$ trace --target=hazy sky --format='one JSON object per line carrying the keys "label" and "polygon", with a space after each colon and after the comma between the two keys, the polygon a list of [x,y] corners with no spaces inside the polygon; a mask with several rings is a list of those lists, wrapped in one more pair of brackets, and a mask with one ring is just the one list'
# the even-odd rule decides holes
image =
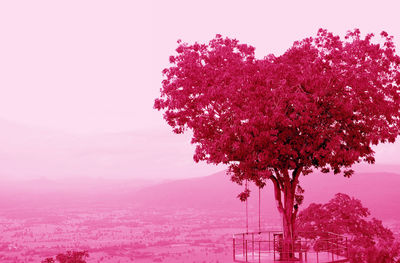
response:
{"label": "hazy sky", "polygon": [[[400,48],[400,24],[398,20],[399,5],[394,1],[224,1],[209,0],[195,1],[117,1],[72,1],[16,1],[0,1],[0,117],[14,122],[69,132],[86,134],[138,130],[154,130],[169,136],[174,136],[157,111],[153,110],[153,100],[159,93],[162,69],[168,65],[168,57],[175,52],[177,38],[189,42],[206,42],[218,33],[255,46],[258,58],[270,53],[281,54],[296,40],[312,35],[321,27],[343,36],[347,30],[357,27],[363,32],[379,33],[382,29],[395,36],[395,42]],[[383,162],[397,162],[395,155],[400,146],[379,147],[377,158]]]}
{"label": "hazy sky", "polygon": [[398,7],[392,2],[378,1],[276,1],[146,1],[80,1],[0,1],[0,90],[0,117],[21,122],[75,132],[99,132],[166,127],[159,114],[152,109],[153,100],[159,93],[161,76],[160,71],[167,65],[169,55],[173,54],[177,38],[190,42],[197,41],[206,42],[219,33],[256,46],[258,57],[271,53],[283,53],[295,40],[315,34],[320,26],[342,35],[349,29],[358,27],[364,32],[380,32],[383,28],[395,36],[396,43],[400,46],[400,25],[398,21]]}

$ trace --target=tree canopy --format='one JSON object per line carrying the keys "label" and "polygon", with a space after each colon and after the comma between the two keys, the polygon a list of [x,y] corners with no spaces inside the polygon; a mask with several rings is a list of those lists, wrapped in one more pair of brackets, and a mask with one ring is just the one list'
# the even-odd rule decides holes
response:
{"label": "tree canopy", "polygon": [[171,66],[163,71],[165,77],[160,97],[155,102],[155,109],[165,110],[164,117],[177,134],[189,129],[193,131],[192,143],[196,144],[195,160],[228,164],[234,175],[233,180],[239,182],[245,179],[254,180],[259,186],[277,170],[281,172],[292,170],[308,172],[310,168],[317,168],[325,172],[332,170],[338,174],[345,167],[344,176],[350,176],[353,172],[348,169],[353,163],[361,161],[374,162],[372,146],[382,142],[394,142],[399,132],[399,113],[400,58],[396,55],[392,38],[385,32],[381,33],[383,45],[372,43],[373,34],[368,34],[363,39],[358,29],[347,33],[345,41],[321,28],[317,35],[297,42],[281,56],[269,55],[262,59],[255,59],[254,47],[218,35],[207,44],[188,44],[180,42],[176,50],[178,54],[170,57]]}

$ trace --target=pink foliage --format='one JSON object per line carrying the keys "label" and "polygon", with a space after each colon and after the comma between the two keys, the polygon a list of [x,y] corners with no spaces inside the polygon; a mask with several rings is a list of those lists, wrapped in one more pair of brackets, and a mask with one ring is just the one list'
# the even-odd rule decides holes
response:
{"label": "pink foliage", "polygon": [[47,258],[42,261],[42,263],[53,263],[57,262],[62,263],[86,263],[86,258],[90,256],[89,255],[88,251],[68,251],[65,253],[61,253],[57,255],[55,260],[52,258]]}
{"label": "pink foliage", "polygon": [[395,240],[393,233],[389,228],[384,227],[381,221],[375,218],[369,219],[370,213],[368,208],[363,207],[360,200],[352,198],[345,194],[337,193],[335,197],[325,204],[313,204],[299,213],[296,228],[300,235],[310,238],[323,237],[325,233],[332,232],[343,235],[349,238],[349,253],[350,261],[355,263],[368,262],[380,262],[384,263],[395,262],[400,259],[400,243]]}
{"label": "pink foliage", "polygon": [[[248,178],[260,184],[275,170],[293,170],[300,166],[305,171],[312,167],[320,168],[325,172],[332,170],[336,173],[358,161],[375,162],[371,146],[380,142],[393,142],[399,133],[399,112],[400,58],[396,55],[392,38],[383,31],[384,46],[371,43],[372,33],[363,38],[358,30],[348,32],[345,41],[321,28],[317,35],[297,42],[281,56],[269,55],[259,60],[254,57],[254,47],[240,43],[236,40],[218,36],[207,44],[192,44],[180,43],[176,55],[170,58],[171,66],[163,71],[165,77],[160,97],[155,102],[155,109],[165,110],[164,118],[177,134],[188,128],[194,131],[192,143],[196,144],[195,160],[229,164],[234,175],[233,180],[238,182]],[[352,171],[345,169],[344,176],[351,176]]]}

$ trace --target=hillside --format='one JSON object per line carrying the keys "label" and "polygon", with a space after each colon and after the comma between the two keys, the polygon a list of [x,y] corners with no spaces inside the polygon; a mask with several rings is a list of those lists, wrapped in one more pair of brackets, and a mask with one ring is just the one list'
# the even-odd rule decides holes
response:
{"label": "hillside", "polygon": [[243,192],[244,187],[231,182],[228,175],[226,175],[225,171],[222,171],[209,176],[188,179],[172,181],[145,188],[140,190],[133,195],[134,199],[138,202],[146,206],[171,207],[190,207],[206,209],[242,209],[243,203],[236,197],[242,190]]}
{"label": "hillside", "polygon": [[[361,200],[363,204],[371,210],[373,216],[383,219],[400,219],[400,191],[398,191],[398,185],[400,185],[400,174],[383,172],[365,173],[356,173],[350,179],[339,176],[316,173],[301,178],[301,184],[305,190],[305,200],[302,207],[307,207],[311,202],[322,203],[326,202],[333,197],[335,193],[341,192],[357,198]],[[222,209],[244,211],[243,204],[235,197],[244,188],[235,184],[230,181],[228,176],[223,171],[212,175],[193,179],[179,180],[148,187],[140,190],[134,194],[132,198],[137,202],[145,206],[170,207],[191,207],[207,209]],[[262,191],[262,211],[272,214],[277,214],[273,197],[272,187],[269,183]],[[252,188],[252,193],[249,202],[251,211],[257,211],[258,194],[256,189]]]}
{"label": "hillside", "polygon": [[192,158],[193,148],[187,135],[179,136],[168,132],[144,130],[86,135],[87,134],[72,134],[11,122],[0,118],[0,181],[16,178],[29,180],[35,178],[46,177],[50,179],[90,177],[102,177],[106,178],[159,180],[173,175],[177,178],[182,177],[189,172],[194,176],[199,176],[217,171],[216,166],[208,166],[204,163],[198,164],[194,163]]}

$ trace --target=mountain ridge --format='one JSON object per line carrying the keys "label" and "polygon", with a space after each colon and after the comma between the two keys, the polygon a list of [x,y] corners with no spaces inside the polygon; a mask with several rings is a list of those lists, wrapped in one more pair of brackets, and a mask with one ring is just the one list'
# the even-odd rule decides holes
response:
{"label": "mountain ridge", "polygon": [[[400,200],[400,192],[396,190],[396,185],[400,185],[400,174],[385,172],[355,173],[351,178],[347,178],[331,174],[323,174],[317,172],[300,178],[300,183],[305,190],[304,197],[305,195],[304,203],[300,208],[304,208],[311,203],[324,203],[333,198],[335,194],[339,192],[344,193],[361,200],[364,205],[370,209],[373,217],[392,219],[390,218],[400,219],[400,213],[398,213],[400,206],[397,200]],[[240,186],[232,182],[226,172],[222,171],[211,175],[203,177],[178,180],[171,182],[150,186],[143,188],[132,195],[135,200],[141,200],[143,206],[171,207],[213,209],[237,209],[242,210],[243,204],[238,200],[237,195],[242,191],[244,186]],[[272,210],[276,210],[273,194],[273,188],[271,184],[267,184],[265,188],[261,190],[263,209]],[[258,206],[258,198],[257,189],[253,183],[250,187],[251,192],[249,200],[250,207],[255,208]]]}

